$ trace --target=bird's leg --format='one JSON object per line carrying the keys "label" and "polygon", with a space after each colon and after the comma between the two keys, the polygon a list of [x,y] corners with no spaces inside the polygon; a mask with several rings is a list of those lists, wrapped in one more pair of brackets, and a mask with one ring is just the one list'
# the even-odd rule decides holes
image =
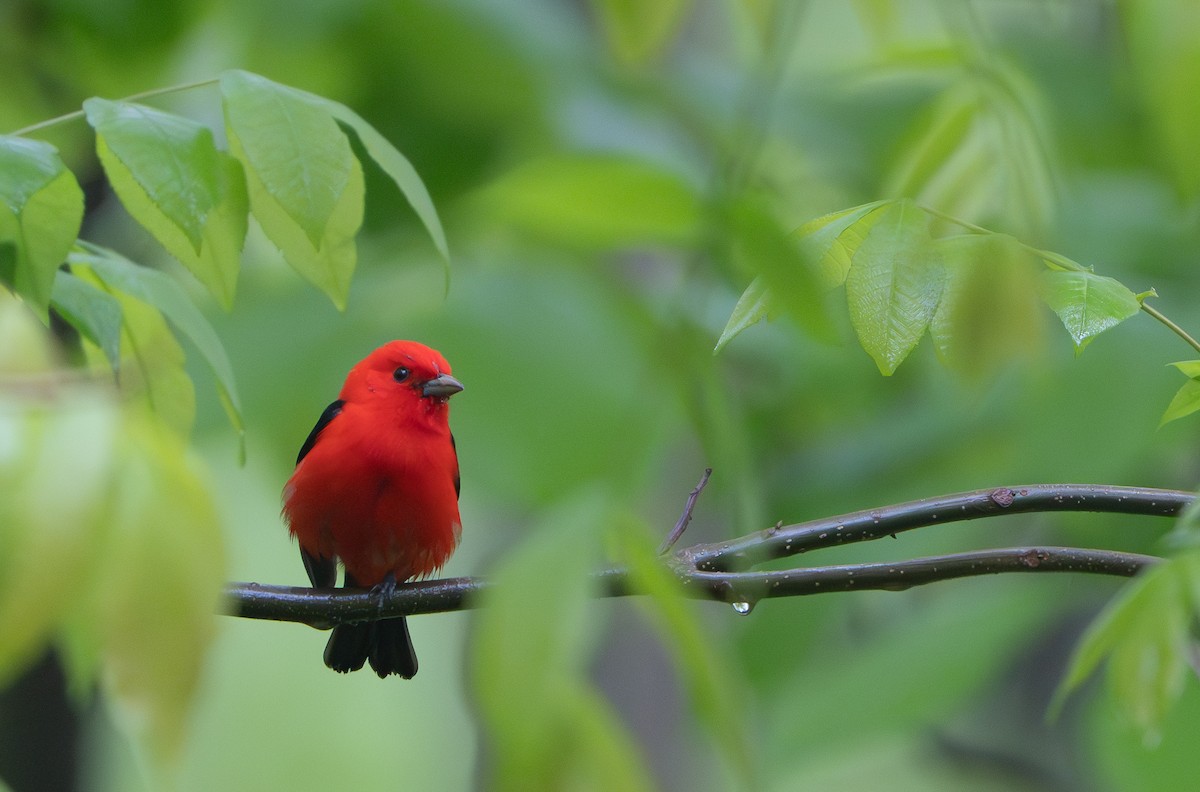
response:
{"label": "bird's leg", "polygon": [[393,572],[389,572],[383,580],[371,588],[370,595],[377,607],[382,608],[383,604],[390,598],[397,588],[397,581]]}

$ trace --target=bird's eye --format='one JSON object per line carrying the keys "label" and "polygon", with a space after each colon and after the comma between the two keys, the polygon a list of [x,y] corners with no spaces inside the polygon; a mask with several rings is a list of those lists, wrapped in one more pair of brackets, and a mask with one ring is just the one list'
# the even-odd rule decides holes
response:
{"label": "bird's eye", "polygon": [[394,380],[398,382],[404,382],[410,375],[410,370],[406,367],[398,367],[393,373]]}

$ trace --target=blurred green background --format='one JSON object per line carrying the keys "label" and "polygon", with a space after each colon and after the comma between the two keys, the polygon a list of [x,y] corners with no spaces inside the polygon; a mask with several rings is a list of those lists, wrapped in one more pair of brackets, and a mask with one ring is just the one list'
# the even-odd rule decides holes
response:
{"label": "blurred green background", "polygon": [[[1136,290],[1158,289],[1157,307],[1195,332],[1200,171],[1200,10],[1187,0],[931,2],[429,1],[9,0],[0,6],[0,130],[15,129],[75,109],[89,95],[116,98],[241,67],[349,104],[408,155],[432,192],[453,252],[449,293],[435,249],[392,184],[368,168],[367,220],[348,309],[344,314],[288,269],[262,235],[250,234],[235,309],[224,315],[107,197],[87,127],[79,123],[46,131],[89,194],[84,237],[181,274],[214,323],[235,365],[248,429],[245,468],[203,366],[195,367],[199,415],[193,441],[205,457],[227,534],[230,579],[301,586],[306,575],[279,519],[279,494],[300,444],[354,362],[389,338],[417,338],[443,351],[468,389],[452,403],[463,477],[463,543],[444,575],[485,574],[552,514],[602,529],[621,520],[664,535],[705,465],[716,470],[684,542],[718,540],[768,526],[966,489],[1052,480],[1193,488],[1198,480],[1195,419],[1156,427],[1180,377],[1165,364],[1190,356],[1178,339],[1142,315],[1103,336],[1078,357],[1050,311],[1033,321],[1029,345],[1005,351],[965,381],[940,367],[927,341],[888,379],[856,344],[841,305],[832,339],[814,340],[787,317],[749,329],[715,357],[711,349],[753,272],[729,245],[727,211],[745,199],[764,202],[784,227],[863,202],[901,195],[1088,264]],[[586,606],[585,670],[661,789],[721,789],[734,782],[765,789],[1183,789],[1200,769],[1191,741],[1200,723],[1200,698],[1192,685],[1152,745],[1122,719],[1101,685],[1084,689],[1051,724],[1044,710],[1080,630],[1121,584],[1114,580],[1049,574],[965,580],[902,593],[870,592],[764,602],[743,618],[724,605],[695,603],[689,608],[724,665],[741,720],[726,727],[750,743],[751,775],[730,766],[723,733],[690,702],[669,644],[634,600],[603,600]],[[476,614],[413,618],[422,673],[410,683],[331,674],[320,661],[325,636],[301,626],[222,618],[173,785],[183,789],[463,789],[488,785],[495,759],[469,683]],[[1127,517],[1047,514],[931,528],[890,540],[823,551],[807,563],[882,560],[1021,543],[1073,544],[1153,553],[1168,524]],[[132,748],[98,705],[84,708],[77,752],[79,789],[152,789]],[[216,92],[202,89],[160,100],[159,105],[219,126]],[[34,727],[50,715],[9,694],[4,720]],[[7,755],[0,753],[15,790],[31,757]],[[523,690],[510,690],[513,718],[521,718]]]}

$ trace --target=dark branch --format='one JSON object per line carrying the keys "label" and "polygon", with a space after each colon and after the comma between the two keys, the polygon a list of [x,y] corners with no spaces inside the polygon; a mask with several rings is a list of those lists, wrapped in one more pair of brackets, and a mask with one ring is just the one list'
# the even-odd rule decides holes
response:
{"label": "dark branch", "polygon": [[[1129,577],[1161,559],[1152,556],[1104,550],[1058,547],[1026,547],[987,550],[914,559],[899,562],[840,565],[767,572],[732,572],[678,571],[686,596],[729,603],[754,603],[760,599],[862,590],[898,590],[958,578],[1013,572],[1075,572]],[[262,585],[254,583],[231,584],[227,591],[232,616],[298,622],[325,629],[336,623],[463,610],[476,607],[489,584],[478,578],[452,578],[399,585],[390,597],[382,598],[366,589],[314,589]],[[595,574],[602,597],[635,596],[624,570],[614,569]]]}
{"label": "dark branch", "polygon": [[[865,541],[927,525],[1013,513],[1057,511],[1088,511],[1172,517],[1194,498],[1182,491],[1081,485],[1045,485],[977,491],[918,501],[795,525],[768,529],[726,542],[694,546],[680,550],[668,562],[689,597],[750,605],[759,599],[858,590],[895,590],[971,576],[1015,572],[1068,572],[1130,576],[1161,559],[1152,556],[1105,550],[1062,547],[1003,548],[885,563],[826,566],[762,572],[741,572],[760,562],[848,542]],[[461,610],[475,607],[489,583],[477,578],[454,578],[404,584],[384,600],[367,590],[317,589],[232,583],[228,589],[229,613],[240,617],[300,622],[324,629],[342,622]],[[632,596],[625,570],[613,569],[595,574],[603,596]],[[684,525],[704,481],[692,493],[680,523]]]}
{"label": "dark branch", "polygon": [[1094,485],[1029,485],[1020,487],[979,490],[883,507],[777,528],[773,527],[725,542],[694,546],[680,551],[686,562],[701,570],[720,571],[748,568],[765,561],[841,544],[872,540],[920,527],[1005,514],[1066,511],[1119,513],[1152,516],[1174,516],[1194,498],[1193,494],[1185,491]]}
{"label": "dark branch", "polygon": [[697,586],[710,598],[731,603],[753,603],[761,599],[860,590],[884,590],[897,591],[941,581],[975,576],[1015,572],[1074,572],[1130,577],[1161,559],[1153,556],[1115,551],[1065,547],[1020,547],[986,550],[892,562],[828,566],[765,572],[696,572],[684,578],[695,596]]}

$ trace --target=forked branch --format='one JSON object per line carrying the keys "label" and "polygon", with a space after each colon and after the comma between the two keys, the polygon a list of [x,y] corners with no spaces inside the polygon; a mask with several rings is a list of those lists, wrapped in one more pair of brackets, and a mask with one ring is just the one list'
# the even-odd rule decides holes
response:
{"label": "forked branch", "polygon": [[[1130,577],[1160,559],[1154,556],[1100,549],[1042,546],[992,549],[891,562],[802,567],[772,571],[749,571],[762,562],[852,542],[867,541],[926,526],[1019,513],[1067,511],[1101,512],[1162,517],[1175,516],[1194,499],[1192,493],[1175,490],[1066,484],[987,489],[910,502],[787,526],[777,526],[724,542],[687,546],[666,558],[687,596],[749,607],[759,599],[859,590],[897,590],[971,576],[1016,572],[1072,572]],[[228,586],[229,614],[243,617],[298,622],[322,628],[343,622],[462,610],[474,607],[489,584],[481,578],[450,578],[404,584],[387,597],[356,589],[316,589],[237,583]],[[636,596],[624,569],[612,569],[595,574],[603,596]],[[668,549],[679,536],[709,475],[704,475],[665,544]]]}

